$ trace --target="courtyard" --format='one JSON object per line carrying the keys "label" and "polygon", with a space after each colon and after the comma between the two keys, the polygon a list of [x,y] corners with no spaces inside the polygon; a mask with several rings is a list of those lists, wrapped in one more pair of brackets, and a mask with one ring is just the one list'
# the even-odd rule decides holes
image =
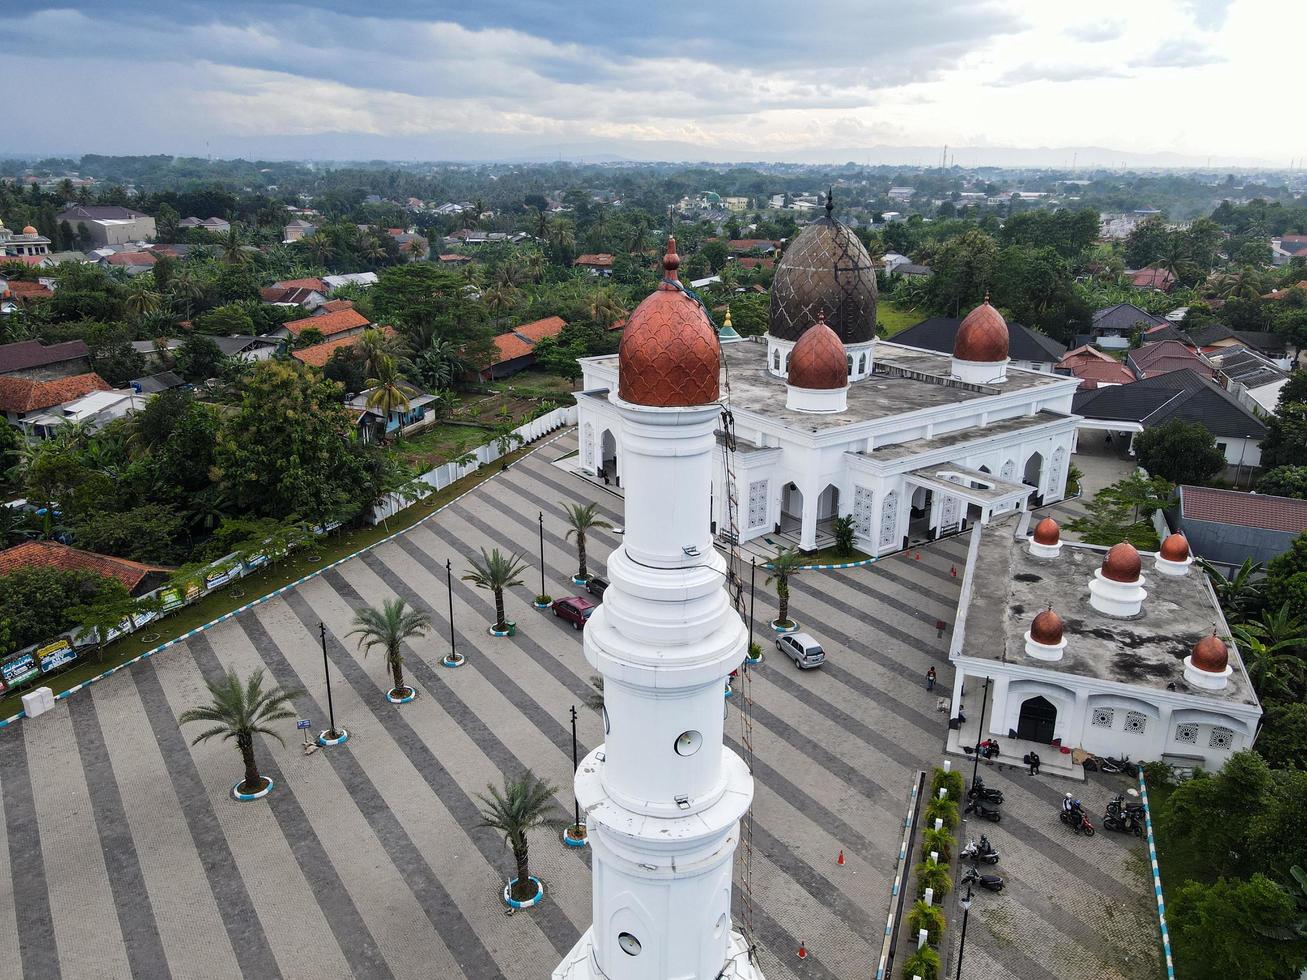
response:
{"label": "courtyard", "polygon": [[[546,590],[555,597],[574,593],[575,547],[566,540],[559,503],[594,499],[605,519],[621,527],[621,498],[552,464],[576,447],[568,432],[387,543],[69,698],[47,715],[0,731],[0,975],[33,977],[545,977],[590,922],[588,852],[568,850],[546,831],[531,840],[532,869],[548,888],[542,907],[506,917],[498,896],[513,863],[499,836],[480,826],[478,793],[527,767],[556,785],[560,817],[572,811],[570,706],[578,705],[582,753],[600,740],[600,717],[583,705],[592,691],[577,632],[531,606],[538,568],[507,599],[517,636],[491,639],[492,597],[457,578],[481,546],[538,554],[537,512],[544,511]],[[773,655],[751,677],[755,786],[751,916],[767,977],[860,978],[875,974],[910,781],[941,759],[946,725],[923,678],[933,664],[944,692],[952,681],[937,621],[952,622],[967,541],[965,534],[858,569],[802,573],[791,581],[793,615],[828,647],[826,666],[803,674]],[[966,975],[1004,980],[1040,976],[1135,977],[1112,944],[1153,945],[1155,925],[1142,913],[1151,890],[1132,863],[1141,846],[1131,839],[1064,840],[1055,813],[1063,781],[994,777],[1009,795],[1002,824],[986,830],[1001,849],[1012,888],[972,907]],[[262,666],[276,682],[304,690],[295,709],[318,730],[327,726],[318,623],[325,623],[336,719],[352,733],[348,744],[304,756],[292,723],[285,723],[285,745],[264,738],[256,751],[277,787],[265,801],[241,805],[227,794],[241,770],[230,743],[190,743],[176,716],[207,699],[204,684],[230,666],[244,674]],[[384,663],[346,641],[355,609],[398,595],[433,615],[434,630],[407,652],[406,674],[421,697],[402,707],[387,703]],[[469,663],[456,671],[438,666],[450,642],[445,560],[453,560],[454,641]],[[768,650],[776,599],[758,574],[757,637]],[[590,534],[590,570],[597,574],[620,536],[603,530]],[[731,745],[740,748],[739,694],[729,702]],[[746,896],[736,888],[736,918],[746,918]],[[1121,933],[1105,934],[1105,916]]]}

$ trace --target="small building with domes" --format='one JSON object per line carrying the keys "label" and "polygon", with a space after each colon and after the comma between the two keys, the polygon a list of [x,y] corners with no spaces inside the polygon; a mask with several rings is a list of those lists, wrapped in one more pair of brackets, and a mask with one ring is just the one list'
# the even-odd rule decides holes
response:
{"label": "small building with domes", "polygon": [[34,226],[27,225],[19,232],[14,232],[7,228],[0,221],[0,260],[4,257],[13,257],[44,256],[49,254],[50,239],[40,234]]}
{"label": "small building with domes", "polygon": [[967,730],[965,740],[950,733],[961,745],[993,736],[1017,759],[1033,747],[1047,760],[1046,746],[1142,761],[1162,761],[1181,768],[1218,769],[1231,754],[1251,746],[1262,711],[1207,575],[1194,562],[1184,535],[1170,535],[1156,554],[1141,553],[1126,541],[1107,548],[1062,540],[1055,520],[1022,514],[991,523],[972,534],[950,650],[955,675],[950,726]]}
{"label": "small building with domes", "polygon": [[[877,289],[874,264],[857,236],[836,218],[829,194],[824,215],[808,225],[786,246],[773,280],[767,334],[744,339],[720,338],[719,400],[732,421],[736,533],[741,542],[764,536],[807,551],[831,545],[833,519],[851,515],[859,550],[880,557],[918,541],[955,532],[1003,513],[1060,500],[1064,496],[1078,417],[1071,412],[1077,379],[1012,365],[1005,319],[986,299],[964,319],[951,354],[910,347],[876,338]],[[582,358],[582,389],[578,394],[579,469],[621,485],[624,481],[619,415],[607,397],[620,386],[617,355]],[[733,528],[720,445],[712,489],[713,523],[720,538]],[[685,382],[659,365],[666,361],[653,351],[645,384],[675,390]]]}

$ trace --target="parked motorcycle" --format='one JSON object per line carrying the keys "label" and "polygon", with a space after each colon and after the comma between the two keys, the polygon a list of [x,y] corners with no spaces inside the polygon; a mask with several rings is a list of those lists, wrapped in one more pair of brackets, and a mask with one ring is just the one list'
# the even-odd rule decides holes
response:
{"label": "parked motorcycle", "polygon": [[964,809],[964,813],[973,813],[978,817],[986,819],[996,823],[1000,821],[1001,817],[1001,812],[996,808],[992,808],[980,800],[973,799],[969,801]]}
{"label": "parked motorcycle", "polygon": [[961,879],[963,883],[976,884],[985,889],[996,892],[1002,892],[1005,883],[1003,878],[996,874],[986,874],[980,872],[973,866],[965,872]]}
{"label": "parked motorcycle", "polygon": [[1000,859],[1000,854],[992,845],[986,836],[982,835],[978,844],[975,840],[970,840],[960,853],[963,858],[975,862],[991,864],[997,864]]}
{"label": "parked motorcycle", "polygon": [[1142,835],[1143,827],[1140,815],[1129,812],[1122,813],[1110,811],[1103,816],[1102,826],[1107,830],[1122,833],[1132,833],[1137,837]]}
{"label": "parked motorcycle", "polygon": [[993,805],[1001,805],[1004,801],[1004,794],[999,790],[986,787],[982,778],[977,777],[967,792],[968,799],[974,800],[978,799]]}
{"label": "parked motorcycle", "polygon": [[1107,812],[1119,815],[1131,813],[1141,820],[1144,808],[1142,801],[1127,801],[1123,794],[1117,794],[1107,803]]}
{"label": "parked motorcycle", "polygon": [[1139,768],[1137,764],[1132,762],[1128,756],[1117,758],[1088,755],[1082,764],[1085,771],[1094,771],[1099,770],[1111,774],[1124,774],[1133,778],[1138,776]]}
{"label": "parked motorcycle", "polygon": [[1082,810],[1064,810],[1059,811],[1059,819],[1073,830],[1077,835],[1094,836],[1095,829],[1088,819],[1087,814]]}

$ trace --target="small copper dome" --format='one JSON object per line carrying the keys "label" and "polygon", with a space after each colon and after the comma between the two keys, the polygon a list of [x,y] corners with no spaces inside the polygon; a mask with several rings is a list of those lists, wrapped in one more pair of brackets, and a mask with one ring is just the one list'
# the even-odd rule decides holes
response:
{"label": "small copper dome", "polygon": [[720,349],[716,331],[703,308],[680,288],[677,275],[680,260],[676,253],[674,237],[669,237],[667,254],[663,258],[664,277],[658,288],[641,302],[632,313],[624,330],[619,350],[619,397],[630,403],[652,407],[685,407],[713,403],[719,398]]}
{"label": "small copper dome", "polygon": [[1038,643],[1048,646],[1055,646],[1063,640],[1064,625],[1060,616],[1055,612],[1050,607],[1036,616],[1032,622],[1030,629],[1031,639]]}
{"label": "small copper dome", "polygon": [[37,235],[38,231],[35,227],[31,225],[23,226],[22,233],[24,235]]}
{"label": "small copper dome", "polygon": [[1129,542],[1121,542],[1111,548],[1104,559],[1101,569],[1103,577],[1117,582],[1132,583],[1137,581],[1141,574],[1141,561],[1138,551]]}
{"label": "small copper dome", "polygon": [[1189,556],[1189,547],[1186,539],[1182,534],[1174,533],[1165,539],[1161,546],[1159,554],[1164,559],[1174,562],[1184,562]]}
{"label": "small copper dome", "polygon": [[1009,336],[1007,324],[1002,316],[989,302],[987,295],[985,301],[970,312],[962,322],[956,335],[953,356],[961,360],[975,362],[1000,362],[1006,360],[1009,354]]}
{"label": "small copper dome", "polygon": [[1214,634],[1202,638],[1194,647],[1191,656],[1191,664],[1196,669],[1212,673],[1223,673],[1227,667],[1229,654],[1226,644]]}
{"label": "small copper dome", "polygon": [[848,383],[847,355],[843,344],[833,329],[825,323],[824,313],[820,313],[818,322],[805,331],[793,348],[790,358],[787,380],[789,384],[798,388],[828,390],[846,387]]}
{"label": "small copper dome", "polygon": [[1058,544],[1060,539],[1060,529],[1058,524],[1052,517],[1047,517],[1038,522],[1034,530],[1033,539],[1037,544],[1049,546]]}

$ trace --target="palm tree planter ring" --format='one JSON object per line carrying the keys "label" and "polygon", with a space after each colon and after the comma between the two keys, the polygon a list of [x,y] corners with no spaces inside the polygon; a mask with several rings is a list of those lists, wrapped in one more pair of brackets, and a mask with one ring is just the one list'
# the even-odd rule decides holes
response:
{"label": "palm tree planter ring", "polygon": [[341,727],[336,730],[336,737],[332,738],[328,737],[331,733],[329,729],[319,734],[317,741],[320,746],[329,747],[344,744],[350,737],[349,733],[345,728]]}
{"label": "palm tree planter ring", "polygon": [[[393,689],[386,694],[386,699],[393,704],[407,704],[417,699],[417,689],[407,687],[402,689]],[[401,690],[407,693],[400,694]]]}
{"label": "palm tree planter ring", "polygon": [[573,575],[571,578],[571,582],[576,585],[584,586],[588,583],[589,579],[588,577],[584,577]]}
{"label": "palm tree planter ring", "polygon": [[574,848],[582,848],[588,845],[588,839],[585,825],[569,825],[562,831],[562,841],[567,847]]}
{"label": "palm tree planter ring", "polygon": [[552,597],[546,594],[541,594],[536,596],[533,602],[533,606],[538,610],[544,610],[549,608],[552,602]]}
{"label": "palm tree planter ring", "polygon": [[447,654],[440,662],[442,667],[451,668],[458,668],[466,664],[466,658],[460,653],[454,652],[452,656]]}
{"label": "palm tree planter ring", "polygon": [[515,909],[521,909],[534,907],[540,904],[544,899],[545,889],[543,884],[536,876],[529,876],[529,880],[536,885],[536,894],[531,898],[521,901],[516,900],[511,897],[511,891],[518,881],[515,877],[503,888],[502,899],[506,905]]}
{"label": "palm tree planter ring", "polygon": [[799,627],[798,621],[790,620],[784,623],[773,619],[770,623],[771,628],[777,633],[782,634],[796,633]]}
{"label": "palm tree planter ring", "polygon": [[244,779],[233,785],[231,792],[233,799],[239,802],[249,802],[258,800],[267,796],[276,784],[271,777],[260,776],[264,783],[263,788],[253,793],[244,792],[240,789],[244,784]]}
{"label": "palm tree planter ring", "polygon": [[509,620],[505,624],[505,629],[500,629],[494,624],[490,625],[487,629],[488,634],[493,637],[510,637],[516,635],[516,621]]}

